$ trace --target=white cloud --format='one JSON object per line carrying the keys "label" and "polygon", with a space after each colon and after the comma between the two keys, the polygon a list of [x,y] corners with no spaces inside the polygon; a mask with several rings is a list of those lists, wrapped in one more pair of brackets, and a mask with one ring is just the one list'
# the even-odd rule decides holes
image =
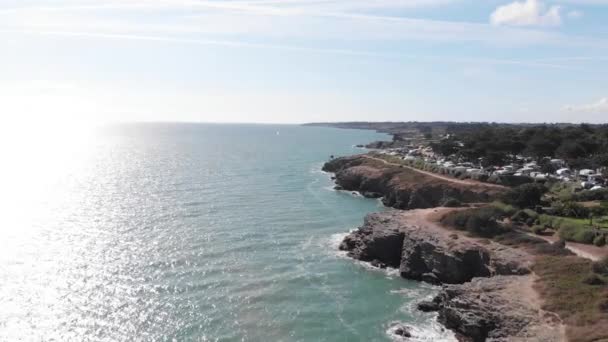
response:
{"label": "white cloud", "polygon": [[605,97],[593,103],[580,105],[568,106],[564,109],[572,112],[586,113],[601,114],[608,114],[608,97]]}
{"label": "white cloud", "polygon": [[522,2],[516,1],[512,3],[498,7],[491,15],[490,22],[495,25],[530,26],[556,26],[560,25],[562,21],[561,16],[561,6],[552,6],[548,8],[545,4],[538,0],[525,0]]}
{"label": "white cloud", "polygon": [[583,17],[584,15],[585,14],[581,11],[576,10],[572,10],[567,13],[568,18],[574,19],[578,19]]}

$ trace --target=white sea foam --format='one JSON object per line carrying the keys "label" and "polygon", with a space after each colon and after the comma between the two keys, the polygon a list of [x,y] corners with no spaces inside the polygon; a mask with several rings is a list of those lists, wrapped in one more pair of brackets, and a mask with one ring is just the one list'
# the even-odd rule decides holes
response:
{"label": "white sea foam", "polygon": [[450,342],[457,341],[453,332],[443,327],[435,321],[430,321],[425,324],[402,324],[410,328],[411,337],[406,338],[395,334],[395,332],[399,326],[399,322],[392,322],[386,332],[390,339],[394,341],[401,341],[426,342],[430,341],[435,342]]}

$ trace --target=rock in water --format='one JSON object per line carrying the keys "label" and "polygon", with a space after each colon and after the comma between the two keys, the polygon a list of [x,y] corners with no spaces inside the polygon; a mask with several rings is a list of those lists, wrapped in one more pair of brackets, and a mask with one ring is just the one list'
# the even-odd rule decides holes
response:
{"label": "rock in water", "polygon": [[400,322],[393,322],[391,325],[391,330],[394,335],[404,338],[408,338],[412,337],[411,328],[404,324]]}

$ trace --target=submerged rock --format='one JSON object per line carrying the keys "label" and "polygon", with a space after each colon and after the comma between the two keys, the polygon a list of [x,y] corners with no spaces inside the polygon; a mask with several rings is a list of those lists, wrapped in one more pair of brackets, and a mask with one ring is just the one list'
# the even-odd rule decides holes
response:
{"label": "submerged rock", "polygon": [[393,334],[399,337],[404,338],[408,338],[412,337],[412,329],[408,326],[400,322],[393,322],[390,329],[392,333]]}

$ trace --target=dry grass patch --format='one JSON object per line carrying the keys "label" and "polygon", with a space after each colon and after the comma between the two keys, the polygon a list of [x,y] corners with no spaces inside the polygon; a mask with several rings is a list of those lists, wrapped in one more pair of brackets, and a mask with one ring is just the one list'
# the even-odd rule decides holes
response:
{"label": "dry grass patch", "polygon": [[536,287],[544,301],[543,309],[549,311],[557,313],[566,325],[568,338],[572,341],[608,341],[608,311],[605,306],[608,301],[608,279],[604,276],[597,276],[605,282],[599,285],[590,285],[584,281],[594,274],[592,270],[592,262],[575,256],[558,256],[542,255],[537,257],[533,270],[539,277]]}

